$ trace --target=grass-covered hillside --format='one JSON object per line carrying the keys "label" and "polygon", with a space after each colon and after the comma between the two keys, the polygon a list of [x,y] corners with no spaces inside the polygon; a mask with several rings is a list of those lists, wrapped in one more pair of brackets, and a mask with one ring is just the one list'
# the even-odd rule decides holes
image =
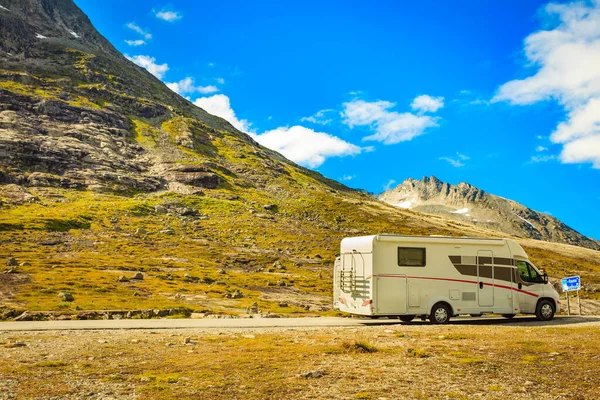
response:
{"label": "grass-covered hillside", "polygon": [[[106,309],[115,310],[185,308],[198,312],[233,314],[253,312],[284,314],[322,313],[330,311],[331,299],[332,265],[342,237],[383,232],[410,234],[444,234],[489,236],[492,232],[472,231],[470,227],[423,214],[398,211],[365,196],[332,190],[309,178],[303,178],[305,188],[294,196],[268,196],[264,192],[244,188],[206,189],[204,195],[184,195],[167,192],[126,196],[50,188],[22,189],[11,185],[2,187],[2,196],[35,196],[31,202],[19,205],[4,204],[0,217],[0,256],[3,261],[13,256],[18,265],[13,273],[0,275],[2,302],[11,309],[74,311]],[[523,244],[535,263],[554,277],[580,273],[587,288],[599,289],[598,253],[591,250],[524,239]],[[65,301],[57,296],[62,292],[72,293],[75,301]],[[139,271],[143,273],[143,280],[130,279]],[[583,294],[594,299],[598,294],[590,291]]]}

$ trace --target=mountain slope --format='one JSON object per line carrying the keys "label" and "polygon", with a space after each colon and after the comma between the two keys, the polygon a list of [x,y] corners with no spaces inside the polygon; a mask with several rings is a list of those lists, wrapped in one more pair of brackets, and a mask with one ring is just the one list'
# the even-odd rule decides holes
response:
{"label": "mountain slope", "polygon": [[408,179],[396,187],[379,195],[379,199],[395,206],[438,215],[510,234],[516,236],[569,244],[600,250],[600,242],[586,237],[566,225],[557,219],[549,215],[535,211],[514,201],[487,193],[467,183],[462,182],[457,185],[446,184],[433,176],[422,180]]}
{"label": "mountain slope", "polygon": [[[206,113],[167,88],[162,82],[118,53],[93,27],[85,15],[69,0],[0,0],[4,9],[0,9],[0,260],[7,263],[8,274],[0,274],[0,303],[10,308],[37,310],[158,309],[181,307],[206,313],[241,313],[257,309],[285,314],[328,311],[331,305],[331,268],[342,237],[378,233],[496,236],[500,233],[408,210],[399,210],[290,162],[279,154],[260,145],[222,119]],[[549,254],[557,261],[547,268],[548,272],[567,270],[573,265],[584,266],[587,282],[600,282],[594,253],[575,256],[544,248],[544,258]],[[76,298],[72,302],[58,296],[60,292],[69,292]],[[142,272],[144,279],[131,280],[135,272]]]}

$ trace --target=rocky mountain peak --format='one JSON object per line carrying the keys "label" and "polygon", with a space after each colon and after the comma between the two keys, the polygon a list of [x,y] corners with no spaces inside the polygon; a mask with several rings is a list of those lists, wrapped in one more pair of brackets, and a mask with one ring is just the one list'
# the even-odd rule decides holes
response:
{"label": "rocky mountain peak", "polygon": [[395,188],[382,193],[378,197],[382,200],[397,207],[441,215],[448,218],[455,219],[497,230],[514,235],[578,245],[595,249],[600,249],[600,243],[584,236],[570,228],[552,216],[537,212],[514,201],[490,194],[466,182],[453,185],[441,181],[435,177],[424,177],[420,180],[409,178]]}
{"label": "rocky mountain peak", "polygon": [[2,37],[2,50],[16,56],[25,55],[37,45],[40,40],[45,40],[49,45],[67,46],[95,53],[100,52],[108,52],[114,55],[118,54],[117,50],[95,30],[87,16],[70,0],[2,0],[3,9],[0,10],[0,37]]}

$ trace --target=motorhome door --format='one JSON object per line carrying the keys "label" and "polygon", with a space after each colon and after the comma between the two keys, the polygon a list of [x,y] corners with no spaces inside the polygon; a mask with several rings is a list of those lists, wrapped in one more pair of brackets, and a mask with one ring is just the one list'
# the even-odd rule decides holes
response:
{"label": "motorhome door", "polygon": [[478,290],[478,304],[482,307],[489,307],[494,305],[494,268],[493,264],[494,258],[492,250],[481,250],[477,252]]}

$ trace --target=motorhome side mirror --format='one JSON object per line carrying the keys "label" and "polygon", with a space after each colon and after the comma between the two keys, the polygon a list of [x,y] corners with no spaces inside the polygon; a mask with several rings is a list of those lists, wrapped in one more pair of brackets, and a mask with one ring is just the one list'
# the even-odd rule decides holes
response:
{"label": "motorhome side mirror", "polygon": [[543,281],[544,283],[548,283],[548,276],[545,272],[542,276]]}

